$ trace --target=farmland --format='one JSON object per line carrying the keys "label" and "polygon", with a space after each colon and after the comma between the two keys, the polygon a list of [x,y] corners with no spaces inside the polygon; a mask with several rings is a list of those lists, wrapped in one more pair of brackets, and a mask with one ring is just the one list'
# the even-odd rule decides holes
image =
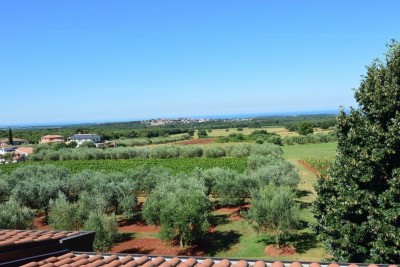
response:
{"label": "farmland", "polygon": [[[182,129],[168,137],[136,138],[125,137],[114,141],[120,147],[100,149],[92,148],[74,148],[46,145],[35,145],[36,153],[24,163],[0,165],[0,174],[5,182],[0,184],[1,198],[5,209],[15,210],[23,204],[26,219],[29,223],[30,209],[36,216],[34,224],[38,229],[93,230],[90,220],[100,220],[119,231],[118,238],[110,236],[109,240],[115,240],[114,246],[96,246],[100,251],[170,254],[189,254],[224,257],[264,258],[267,252],[268,258],[286,260],[321,260],[330,257],[309,227],[314,221],[311,211],[311,202],[317,197],[313,187],[317,177],[304,162],[311,163],[323,157],[330,157],[335,153],[336,143],[332,141],[332,131],[315,128],[315,133],[304,136],[279,126],[243,127],[239,124],[234,127],[207,129],[207,137],[199,138],[196,131],[191,139]],[[285,189],[291,192],[290,201],[296,226],[289,229],[272,229],[259,224],[252,206],[253,196],[262,193],[262,189],[283,193]],[[180,221],[163,222],[168,216],[157,217],[160,212],[151,213],[150,202],[157,208],[176,201],[185,201],[197,195],[198,199],[193,203],[203,203],[203,209],[190,216],[204,212],[204,216],[193,221],[191,226],[207,217],[196,234],[177,236],[189,230],[165,227],[171,225],[184,228]],[[276,248],[277,235],[285,230],[288,252]],[[76,217],[77,224],[68,225],[69,218],[65,217],[65,210],[69,210],[69,217]],[[188,204],[183,202],[174,208],[174,213],[186,217],[184,208],[180,214],[178,207]],[[280,147],[269,143],[282,142],[286,144]],[[181,243],[187,242],[184,248],[177,246],[179,239]],[[168,200],[160,200],[154,197],[164,195]],[[196,186],[186,193],[191,186]],[[176,199],[180,195],[185,197]]]}
{"label": "farmland", "polygon": [[140,166],[146,165],[147,166],[157,166],[171,169],[175,173],[188,173],[192,172],[194,168],[198,167],[204,169],[208,169],[216,167],[227,168],[243,173],[247,166],[247,158],[184,158],[171,158],[169,159],[141,159],[101,160],[80,160],[58,161],[37,161],[18,164],[9,164],[0,166],[0,169],[6,173],[10,173],[19,167],[29,165],[53,165],[59,167],[64,167],[74,173],[80,172],[84,170],[92,170],[108,172],[122,172],[130,169],[134,169]]}

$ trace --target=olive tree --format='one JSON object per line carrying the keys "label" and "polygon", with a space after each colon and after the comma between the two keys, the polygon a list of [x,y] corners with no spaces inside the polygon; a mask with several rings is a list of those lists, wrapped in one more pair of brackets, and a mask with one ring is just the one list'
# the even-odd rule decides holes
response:
{"label": "olive tree", "polygon": [[299,206],[295,202],[293,198],[293,191],[287,187],[269,185],[258,190],[253,191],[251,201],[251,205],[247,213],[246,218],[258,232],[263,232],[272,233],[275,238],[276,243],[281,247],[286,245],[288,239],[299,224]]}
{"label": "olive tree", "polygon": [[84,224],[83,230],[88,231],[95,231],[95,238],[93,244],[94,250],[99,251],[107,251],[111,248],[114,243],[116,239],[117,233],[117,225],[115,215],[110,215],[110,216],[97,212],[93,211],[88,214],[88,218]]}
{"label": "olive tree", "polygon": [[164,238],[168,240],[178,239],[181,247],[192,242],[200,237],[207,231],[209,226],[208,219],[210,203],[205,191],[205,187],[202,181],[194,178],[181,175],[174,180],[169,182],[162,182],[157,185],[153,193],[147,199],[143,206],[142,215],[148,224],[160,225],[162,229],[161,233]]}
{"label": "olive tree", "polygon": [[18,202],[11,198],[8,202],[0,203],[0,229],[20,229],[24,230],[33,228],[34,211],[27,207],[21,206]]}

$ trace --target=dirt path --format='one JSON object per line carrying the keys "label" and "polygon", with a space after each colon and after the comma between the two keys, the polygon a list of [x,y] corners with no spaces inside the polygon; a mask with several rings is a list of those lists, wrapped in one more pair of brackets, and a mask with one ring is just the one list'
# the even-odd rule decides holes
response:
{"label": "dirt path", "polygon": [[315,175],[318,176],[319,176],[319,173],[313,168],[309,165],[303,160],[298,160],[299,163],[304,166],[311,172]]}

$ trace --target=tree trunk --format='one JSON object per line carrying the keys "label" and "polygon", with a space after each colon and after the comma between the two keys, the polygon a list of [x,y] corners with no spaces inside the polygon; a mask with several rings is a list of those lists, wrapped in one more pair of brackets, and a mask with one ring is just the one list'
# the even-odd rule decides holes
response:
{"label": "tree trunk", "polygon": [[180,247],[183,248],[183,237],[184,236],[180,235]]}
{"label": "tree trunk", "polygon": [[45,225],[48,225],[48,208],[44,208],[45,216]]}

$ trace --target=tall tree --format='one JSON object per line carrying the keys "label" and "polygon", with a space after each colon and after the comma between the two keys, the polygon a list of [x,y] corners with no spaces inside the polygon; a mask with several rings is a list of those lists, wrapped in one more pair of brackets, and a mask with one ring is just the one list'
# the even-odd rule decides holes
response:
{"label": "tall tree", "polygon": [[389,263],[400,262],[400,113],[400,45],[395,41],[388,45],[388,51],[384,61],[376,60],[367,68],[367,74],[363,78],[359,87],[355,92],[355,98],[358,103],[358,109],[351,109],[348,115],[342,109],[337,119],[338,148],[335,159],[329,171],[328,178],[319,180],[316,188],[318,195],[314,206],[317,223],[315,228],[322,240],[325,240],[336,260],[356,262],[382,262]]}
{"label": "tall tree", "polygon": [[14,144],[13,140],[12,131],[10,127],[9,130],[8,136],[9,140],[9,145],[13,145]]}

